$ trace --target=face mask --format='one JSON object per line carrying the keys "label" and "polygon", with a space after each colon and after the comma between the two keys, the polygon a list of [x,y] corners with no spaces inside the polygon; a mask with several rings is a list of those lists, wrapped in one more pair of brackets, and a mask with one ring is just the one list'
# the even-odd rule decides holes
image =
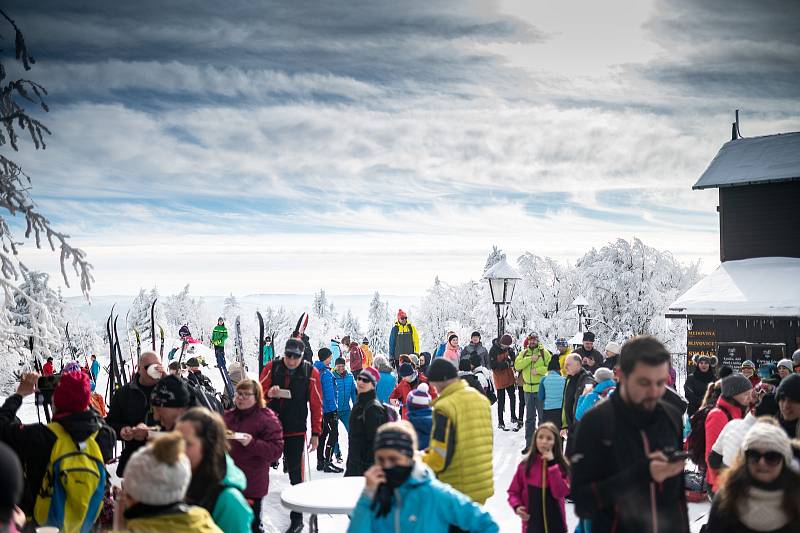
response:
{"label": "face mask", "polygon": [[396,466],[383,470],[386,477],[386,484],[389,488],[394,489],[402,485],[410,476],[413,466],[409,465],[410,466]]}

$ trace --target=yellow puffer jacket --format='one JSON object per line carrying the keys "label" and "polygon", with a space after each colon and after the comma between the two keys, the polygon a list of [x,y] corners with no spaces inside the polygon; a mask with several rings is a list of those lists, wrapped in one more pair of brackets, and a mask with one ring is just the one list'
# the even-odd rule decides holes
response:
{"label": "yellow puffer jacket", "polygon": [[360,347],[363,353],[365,358],[363,367],[366,368],[373,366],[373,354],[368,345],[369,344],[361,344]]}
{"label": "yellow puffer jacket", "polygon": [[490,404],[485,396],[472,387],[467,386],[465,380],[458,380],[445,388],[433,403],[433,422],[429,446],[422,459],[436,474],[439,480],[450,485],[481,505],[493,494],[493,434]]}
{"label": "yellow puffer jacket", "polygon": [[173,533],[222,533],[205,508],[180,504],[175,507],[175,512],[165,512],[154,515],[131,519],[127,521],[127,527],[119,532],[144,533],[166,532]]}
{"label": "yellow puffer jacket", "polygon": [[561,370],[560,372],[562,376],[566,377],[566,371],[564,365],[566,357],[572,353],[572,349],[570,346],[564,353],[559,355],[559,361]]}

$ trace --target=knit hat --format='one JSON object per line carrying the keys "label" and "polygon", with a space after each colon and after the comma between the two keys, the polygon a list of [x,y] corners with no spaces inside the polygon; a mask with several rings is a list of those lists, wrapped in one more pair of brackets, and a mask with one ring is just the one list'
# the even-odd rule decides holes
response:
{"label": "knit hat", "polygon": [[793,366],[800,366],[800,349],[799,349],[794,352],[793,353],[792,358]]}
{"label": "knit hat", "polygon": [[596,383],[599,383],[608,380],[613,380],[614,374],[612,370],[604,367],[600,367],[594,372],[594,376]]}
{"label": "knit hat", "polygon": [[183,452],[184,448],[183,441],[179,435],[172,434],[156,439],[133,454],[126,466],[124,483],[126,493],[138,502],[148,505],[161,506],[183,501],[191,480],[191,468],[189,460]]}
{"label": "knit hat", "polygon": [[742,363],[740,368],[745,368],[747,367],[755,369],[755,366],[753,362],[749,360],[746,360]]}
{"label": "knit hat", "polygon": [[595,341],[595,335],[593,332],[587,331],[583,333],[583,341],[586,342],[588,341],[593,342]]}
{"label": "knit hat", "polygon": [[404,363],[399,366],[398,375],[403,378],[414,375],[414,370],[413,366],[409,363]]}
{"label": "knit hat", "polygon": [[399,309],[397,315],[397,319],[399,320],[402,318],[407,318],[407,316],[406,312],[401,309]]}
{"label": "knit hat", "polygon": [[500,344],[504,346],[511,346],[513,343],[513,339],[509,334],[505,334],[500,338],[499,343]]}
{"label": "knit hat", "polygon": [[198,368],[201,366],[197,358],[195,357],[191,357],[193,358],[189,358],[186,362],[186,366],[190,368]]}
{"label": "knit hat", "polygon": [[605,351],[611,352],[614,354],[620,354],[621,350],[621,348],[619,344],[615,342],[609,342],[605,347]]}
{"label": "knit hat", "polygon": [[786,433],[780,426],[768,423],[761,422],[757,422],[746,432],[742,445],[743,451],[754,450],[764,453],[771,451],[777,452],[782,455],[786,466],[792,465],[793,453],[790,439]]}
{"label": "knit hat", "polygon": [[566,338],[562,337],[561,337],[557,339],[555,344],[556,344],[557,347],[566,347],[568,346],[568,342]]}
{"label": "knit hat", "polygon": [[786,398],[795,402],[800,402],[800,374],[791,374],[782,380],[776,391],[776,399],[779,400]]}
{"label": "knit hat", "polygon": [[793,368],[792,361],[789,359],[781,359],[777,364],[777,368],[779,368],[783,367],[787,369],[791,372],[793,372]]}
{"label": "knit hat", "polygon": [[174,375],[168,375],[159,380],[152,390],[150,402],[153,407],[190,407],[193,402],[193,397],[190,388],[184,380]]}
{"label": "knit hat", "polygon": [[56,411],[60,414],[83,412],[88,408],[91,394],[91,380],[84,372],[62,372],[54,390],[53,397],[53,404]]}
{"label": "knit hat", "polygon": [[375,437],[374,450],[385,449],[391,449],[413,458],[414,454],[414,444],[411,436],[405,432],[392,429],[378,432]]}
{"label": "knit hat", "polygon": [[0,485],[0,522],[8,523],[13,507],[19,503],[23,487],[23,479],[21,463],[18,457],[14,451],[4,443],[0,442],[0,477],[3,481]]}
{"label": "knit hat", "polygon": [[442,358],[438,358],[431,363],[427,375],[429,382],[442,382],[457,378],[458,376],[458,371],[454,364],[448,360]]}
{"label": "knit hat", "polygon": [[548,364],[547,370],[549,371],[553,371],[560,372],[561,369],[560,364],[559,357],[555,356],[553,356]]}
{"label": "knit hat", "polygon": [[418,367],[420,362],[419,356],[418,356],[415,354],[409,354],[409,357],[413,366]]}
{"label": "knit hat", "polygon": [[733,374],[723,379],[721,384],[722,396],[728,398],[732,398],[738,394],[752,390],[753,386],[749,379],[742,375],[737,373],[738,374]]}
{"label": "knit hat", "polygon": [[475,337],[481,338],[481,336],[480,332],[476,331],[473,331],[470,336],[470,338]]}
{"label": "knit hat", "polygon": [[369,343],[369,339],[366,337],[364,337],[362,341],[362,344],[368,345]]}
{"label": "knit hat", "polygon": [[423,381],[408,396],[406,403],[406,407],[410,410],[424,408],[430,406],[432,399],[429,393],[429,385]]}
{"label": "knit hat", "polygon": [[705,362],[712,366],[716,366],[718,361],[716,356],[700,355],[695,355],[693,359],[695,365],[701,362]]}
{"label": "knit hat", "polygon": [[247,379],[246,368],[240,363],[235,361],[231,363],[228,367],[228,374],[233,385],[235,385],[244,379]]}
{"label": "knit hat", "polygon": [[335,361],[335,365],[344,364],[346,364],[346,362],[345,358],[341,357],[338,357]]}
{"label": "knit hat", "polygon": [[377,385],[377,383],[380,379],[380,373],[375,368],[369,367],[364,369],[359,373],[359,377],[368,378],[373,385]]}
{"label": "knit hat", "polygon": [[305,346],[303,342],[298,339],[291,338],[287,340],[284,351],[284,355],[299,357],[303,357],[305,350]]}
{"label": "knit hat", "polygon": [[326,347],[323,347],[319,349],[318,354],[318,358],[320,361],[324,361],[331,357],[332,353],[330,349]]}

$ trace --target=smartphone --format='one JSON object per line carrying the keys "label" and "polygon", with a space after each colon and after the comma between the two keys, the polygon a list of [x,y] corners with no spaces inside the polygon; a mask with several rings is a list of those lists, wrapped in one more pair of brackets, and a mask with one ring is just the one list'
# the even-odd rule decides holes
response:
{"label": "smartphone", "polygon": [[689,458],[690,454],[689,452],[682,450],[676,450],[668,455],[667,458],[669,462],[677,462],[685,460]]}
{"label": "smartphone", "polygon": [[292,390],[286,389],[279,389],[276,397],[279,398],[286,399],[290,399],[292,398],[291,391]]}

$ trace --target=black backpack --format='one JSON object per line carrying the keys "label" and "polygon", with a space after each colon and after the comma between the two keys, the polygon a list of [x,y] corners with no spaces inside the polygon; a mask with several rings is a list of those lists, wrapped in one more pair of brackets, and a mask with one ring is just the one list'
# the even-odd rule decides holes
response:
{"label": "black backpack", "polygon": [[[693,414],[690,418],[690,432],[687,438],[687,450],[690,454],[689,457],[693,463],[702,469],[706,468],[706,445],[705,422],[709,412],[716,406],[708,405]],[[729,422],[732,417],[725,409],[721,409],[725,414]]]}
{"label": "black backpack", "polygon": [[205,407],[211,411],[224,415],[225,409],[220,395],[216,392],[212,392],[202,386],[199,386],[187,380],[187,383],[192,393],[195,402],[195,406]]}

